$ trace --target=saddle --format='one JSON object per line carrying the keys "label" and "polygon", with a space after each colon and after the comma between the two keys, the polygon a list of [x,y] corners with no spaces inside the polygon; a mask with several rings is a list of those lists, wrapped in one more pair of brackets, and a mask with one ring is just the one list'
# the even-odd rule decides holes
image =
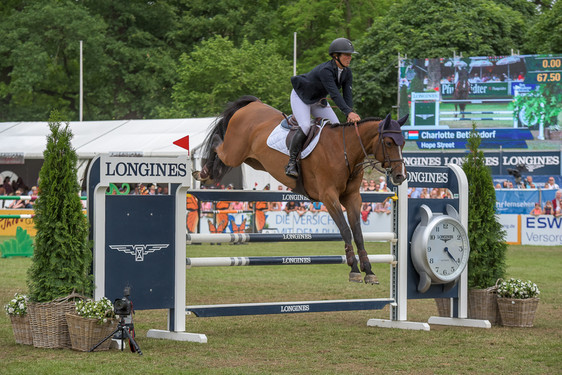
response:
{"label": "saddle", "polygon": [[[286,118],[280,123],[282,127],[289,130],[286,139],[286,144],[287,148],[290,148],[290,145],[295,133],[299,127],[298,123],[294,116],[292,115],[287,116],[284,114],[282,115]],[[304,150],[312,141],[320,131],[323,125],[324,120],[320,117],[316,117],[316,118],[312,120],[312,124],[306,139],[303,145],[302,149]]]}

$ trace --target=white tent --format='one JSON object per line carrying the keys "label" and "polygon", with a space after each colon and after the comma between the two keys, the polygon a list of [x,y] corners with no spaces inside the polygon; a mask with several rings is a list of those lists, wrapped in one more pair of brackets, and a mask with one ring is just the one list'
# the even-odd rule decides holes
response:
{"label": "white tent", "polygon": [[[145,156],[169,156],[186,154],[186,150],[172,143],[189,134],[189,142],[192,153],[193,168],[200,168],[200,148],[207,134],[209,127],[216,118],[195,118],[190,119],[125,120],[70,122],[69,125],[73,134],[72,144],[76,151],[80,162],[79,168],[83,170],[87,164],[96,154],[107,153],[135,154]],[[24,160],[43,159],[43,152],[46,146],[46,137],[50,132],[48,122],[5,122],[0,124],[0,156],[23,155]],[[257,182],[259,190],[267,183],[276,183],[268,174],[251,170],[249,166],[244,166],[242,170],[241,183],[243,189],[252,189]],[[1,167],[0,174],[10,167],[0,162]]]}

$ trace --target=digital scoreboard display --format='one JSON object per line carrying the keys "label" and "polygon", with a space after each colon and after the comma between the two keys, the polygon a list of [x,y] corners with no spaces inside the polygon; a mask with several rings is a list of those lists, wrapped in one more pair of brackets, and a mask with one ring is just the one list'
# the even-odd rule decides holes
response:
{"label": "digital scoreboard display", "polygon": [[525,57],[525,61],[527,68],[527,73],[524,82],[531,84],[558,83],[562,82],[562,56],[546,55],[538,55],[534,56],[529,56]]}

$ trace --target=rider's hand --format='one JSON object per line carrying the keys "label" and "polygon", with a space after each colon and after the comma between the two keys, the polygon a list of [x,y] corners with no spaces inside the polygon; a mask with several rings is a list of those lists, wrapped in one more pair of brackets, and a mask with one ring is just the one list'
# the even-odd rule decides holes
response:
{"label": "rider's hand", "polygon": [[354,112],[350,112],[347,117],[347,121],[350,122],[357,122],[361,120],[360,116]]}

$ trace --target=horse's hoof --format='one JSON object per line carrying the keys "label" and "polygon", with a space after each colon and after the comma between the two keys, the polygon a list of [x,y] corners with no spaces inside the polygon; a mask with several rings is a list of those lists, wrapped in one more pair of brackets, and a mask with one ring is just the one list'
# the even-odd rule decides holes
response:
{"label": "horse's hoof", "polygon": [[354,272],[350,272],[349,277],[349,282],[363,283],[361,282],[363,282],[361,273]]}
{"label": "horse's hoof", "polygon": [[366,284],[373,284],[375,284],[373,285],[379,284],[378,277],[374,274],[366,274],[364,280]]}

